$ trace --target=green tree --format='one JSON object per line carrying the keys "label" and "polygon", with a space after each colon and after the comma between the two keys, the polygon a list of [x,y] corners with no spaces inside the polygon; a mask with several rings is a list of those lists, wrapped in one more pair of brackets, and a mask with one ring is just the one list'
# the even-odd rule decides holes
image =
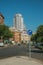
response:
{"label": "green tree", "polygon": [[36,34],[33,34],[31,37],[31,41],[36,42],[36,43],[39,42],[43,43],[43,25],[40,25],[37,29]]}
{"label": "green tree", "polygon": [[40,25],[37,30],[36,33],[37,31],[37,36],[43,36],[43,25]]}
{"label": "green tree", "polygon": [[37,41],[43,43],[43,25],[40,25],[37,30],[36,32],[37,36]]}
{"label": "green tree", "polygon": [[10,31],[8,26],[4,25],[0,25],[0,37],[4,38],[2,39],[8,38],[8,39],[13,36],[13,33]]}
{"label": "green tree", "polygon": [[32,34],[31,38],[31,42],[32,40],[34,44],[35,41],[37,44],[37,35],[36,34]]}

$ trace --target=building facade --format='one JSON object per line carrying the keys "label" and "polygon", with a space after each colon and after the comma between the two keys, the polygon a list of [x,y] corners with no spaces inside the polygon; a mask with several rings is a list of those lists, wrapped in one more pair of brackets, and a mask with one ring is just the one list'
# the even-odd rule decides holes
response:
{"label": "building facade", "polygon": [[21,32],[19,31],[14,27],[10,27],[9,29],[12,33],[13,31],[13,40],[17,43],[19,43],[21,40]]}
{"label": "building facade", "polygon": [[14,33],[14,40],[16,43],[20,43],[21,39],[21,32],[17,31],[16,31]]}
{"label": "building facade", "polygon": [[0,25],[3,25],[4,23],[4,17],[0,12]]}
{"label": "building facade", "polygon": [[30,39],[30,37],[25,30],[21,33],[21,41],[25,42],[29,43],[28,42]]}
{"label": "building facade", "polygon": [[26,28],[24,24],[23,18],[21,14],[16,14],[14,18],[13,19],[13,27],[10,28],[10,29],[13,33],[14,34],[14,38],[13,38],[15,42],[17,42],[18,43],[22,41],[26,42],[27,40],[27,43],[30,39],[29,35],[27,33]]}
{"label": "building facade", "polygon": [[16,29],[20,31],[23,31],[24,27],[23,18],[21,14],[16,14],[13,20],[13,23]]}

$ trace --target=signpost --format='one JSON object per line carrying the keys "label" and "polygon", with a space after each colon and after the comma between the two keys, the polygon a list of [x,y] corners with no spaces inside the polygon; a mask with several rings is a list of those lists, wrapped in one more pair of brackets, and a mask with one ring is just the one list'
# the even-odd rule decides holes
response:
{"label": "signpost", "polygon": [[[31,58],[31,48],[30,39],[29,42],[29,58]],[[30,37],[32,35],[32,31],[30,30],[27,31],[27,32]]]}

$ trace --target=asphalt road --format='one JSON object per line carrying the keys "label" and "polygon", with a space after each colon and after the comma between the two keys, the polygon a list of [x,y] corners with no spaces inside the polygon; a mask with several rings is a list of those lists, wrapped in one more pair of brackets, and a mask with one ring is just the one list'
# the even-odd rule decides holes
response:
{"label": "asphalt road", "polygon": [[[4,48],[0,49],[0,59],[1,59],[13,56],[28,56],[29,58],[29,50],[27,49],[30,49],[26,47],[22,45],[23,46],[15,46]],[[40,50],[35,48],[32,48],[31,55],[31,57],[39,60],[43,61],[43,51]]]}

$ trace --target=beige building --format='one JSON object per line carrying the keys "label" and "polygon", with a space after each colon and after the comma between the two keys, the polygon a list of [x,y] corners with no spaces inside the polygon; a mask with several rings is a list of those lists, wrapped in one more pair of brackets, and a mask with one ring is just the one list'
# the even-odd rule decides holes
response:
{"label": "beige building", "polygon": [[28,35],[26,31],[23,31],[21,34],[21,41],[28,42],[30,40],[30,36]]}
{"label": "beige building", "polygon": [[30,39],[30,37],[25,30],[21,32],[16,29],[14,28],[16,27],[10,27],[10,29],[13,33],[14,34],[14,38],[13,38],[15,42],[19,42],[23,41],[26,42],[27,40],[27,43]]}
{"label": "beige building", "polygon": [[14,27],[10,27],[9,30],[13,32],[17,29]]}
{"label": "beige building", "polygon": [[4,17],[0,12],[0,25],[3,25],[4,23]]}

